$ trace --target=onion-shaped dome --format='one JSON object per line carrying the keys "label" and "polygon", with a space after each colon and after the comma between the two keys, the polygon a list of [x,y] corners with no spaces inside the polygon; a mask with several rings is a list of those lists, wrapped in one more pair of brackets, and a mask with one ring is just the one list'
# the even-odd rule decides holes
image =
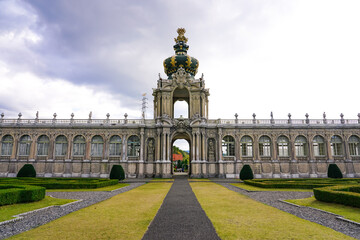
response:
{"label": "onion-shaped dome", "polygon": [[175,55],[164,60],[163,65],[164,63],[164,70],[170,80],[172,78],[171,75],[176,72],[180,68],[182,68],[193,77],[196,75],[199,64],[199,62],[197,59],[190,56],[187,53],[189,46],[186,44],[188,39],[184,36],[185,32],[186,32],[184,28],[180,28],[176,31],[179,33],[178,37],[174,39],[176,43],[173,47],[175,51]]}

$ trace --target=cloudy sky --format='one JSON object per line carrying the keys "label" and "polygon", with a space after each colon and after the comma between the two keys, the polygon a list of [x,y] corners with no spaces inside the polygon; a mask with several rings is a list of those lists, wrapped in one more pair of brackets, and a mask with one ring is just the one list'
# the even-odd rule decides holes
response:
{"label": "cloudy sky", "polygon": [[322,118],[322,113],[326,111],[328,118],[339,118],[340,113],[344,113],[346,119],[356,119],[359,112],[360,48],[360,1],[302,0],[213,1],[123,0],[35,0],[31,1],[15,0],[0,0],[0,112],[4,112],[6,118],[15,118],[20,111],[24,118],[34,118],[37,110],[42,118],[51,118],[56,111],[58,118],[69,118],[73,111],[76,118],[87,118],[91,110],[94,118],[105,118],[106,113],[110,113],[111,118],[122,118],[125,112],[132,118],[141,118],[141,94],[146,93],[149,101],[146,118],[152,118],[152,88],[156,87],[159,72],[165,78],[162,61],[173,54],[173,47],[177,27],[185,27],[190,48],[188,53],[200,61],[197,77],[204,73],[206,85],[210,90],[209,118],[233,118],[236,112],[240,118],[249,119],[254,112],[260,120],[269,118],[272,110],[275,118],[286,119],[289,112],[293,119],[302,119],[307,112],[311,118]]}

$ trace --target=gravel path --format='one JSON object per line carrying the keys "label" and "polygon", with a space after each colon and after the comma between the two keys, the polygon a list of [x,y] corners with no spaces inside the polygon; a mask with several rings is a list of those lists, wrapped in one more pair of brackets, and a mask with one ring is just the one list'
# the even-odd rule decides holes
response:
{"label": "gravel path", "polygon": [[159,210],[142,239],[145,240],[165,240],[172,239],[170,240],[185,239],[189,240],[193,239],[200,240],[204,239],[205,240],[220,239],[217,234],[211,222],[201,207],[194,194],[187,180],[187,176],[176,176],[173,185],[165,198],[162,205]]}
{"label": "gravel path", "polygon": [[77,199],[81,200],[72,203],[60,206],[54,206],[27,213],[20,218],[0,223],[0,239],[6,238],[45,224],[58,218],[83,208],[105,200],[116,195],[130,190],[140,186],[145,183],[138,182],[136,183],[130,183],[130,185],[110,192],[52,192],[45,194],[56,198],[71,199]]}
{"label": "gravel path", "polygon": [[294,199],[308,198],[314,194],[311,192],[293,192],[281,191],[283,192],[271,191],[253,192],[244,190],[231,185],[228,183],[218,183],[221,185],[231,190],[248,196],[253,199],[271,206],[299,217],[322,225],[328,227],[352,237],[360,239],[360,225],[342,220],[336,215],[311,208],[307,207],[300,207],[282,202],[279,200]]}

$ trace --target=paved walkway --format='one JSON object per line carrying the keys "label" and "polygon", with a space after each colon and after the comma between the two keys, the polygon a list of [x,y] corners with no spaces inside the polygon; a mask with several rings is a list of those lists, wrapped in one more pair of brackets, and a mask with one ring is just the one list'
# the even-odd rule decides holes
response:
{"label": "paved walkway", "polygon": [[124,192],[128,191],[144,184],[145,183],[131,183],[130,185],[111,192],[50,192],[46,194],[56,198],[71,199],[82,199],[79,201],[65,205],[59,206],[54,206],[27,213],[20,218],[0,223],[0,239],[4,239],[42,225],[73,212],[96,203],[103,201],[111,197]]}
{"label": "paved walkway", "polygon": [[143,237],[143,240],[165,240],[172,239],[170,240],[184,239],[189,240],[193,239],[200,240],[204,239],[205,240],[220,239],[217,234],[211,222],[201,207],[194,194],[187,180],[188,176],[176,176],[173,184],[156,216],[150,225],[147,231]]}
{"label": "paved walkway", "polygon": [[301,192],[279,191],[248,191],[238,188],[227,183],[218,183],[231,190],[248,196],[253,199],[294,215],[300,218],[314,222],[333,229],[337,231],[360,240],[360,225],[342,220],[338,218],[338,215],[333,214],[307,207],[300,207],[293,205],[288,204],[279,200],[296,199],[300,199],[309,197],[314,194],[311,192]]}

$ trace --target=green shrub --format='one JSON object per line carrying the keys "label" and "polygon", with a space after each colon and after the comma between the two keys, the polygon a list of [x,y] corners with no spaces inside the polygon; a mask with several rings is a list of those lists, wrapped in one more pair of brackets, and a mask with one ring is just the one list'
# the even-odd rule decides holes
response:
{"label": "green shrub", "polygon": [[0,184],[27,185],[32,185],[45,187],[47,189],[92,189],[104,187],[117,184],[119,180],[113,180],[97,178],[0,178]]}
{"label": "green shrub", "polygon": [[250,165],[246,164],[247,165],[244,165],[240,172],[240,179],[243,180],[250,180],[254,178],[252,169],[251,169]]}
{"label": "green shrub", "polygon": [[329,178],[343,178],[343,176],[339,168],[336,164],[329,164],[328,171],[329,172],[327,174]]}
{"label": "green shrub", "polygon": [[0,206],[18,203],[32,202],[42,200],[45,196],[45,189],[46,188],[37,186],[21,185],[0,185]]}
{"label": "green shrub", "polygon": [[327,178],[323,179],[319,178],[311,178],[307,179],[262,179],[244,180],[244,183],[254,186],[264,188],[281,188],[304,189],[310,189],[338,185],[345,185],[358,184],[360,183],[360,179],[356,178],[348,179],[339,179]]}
{"label": "green shrub", "polygon": [[360,186],[358,185],[342,185],[338,186],[334,186],[330,187],[318,188],[313,189],[314,195],[317,200],[320,201],[332,203],[336,203],[355,207],[360,207]]}
{"label": "green shrub", "polygon": [[17,177],[36,177],[36,172],[34,167],[32,166],[34,165],[29,164],[25,164],[19,171],[17,175]]}
{"label": "green shrub", "polygon": [[125,173],[123,167],[120,165],[113,165],[113,166],[110,173],[110,179],[115,179],[124,180],[125,178]]}

